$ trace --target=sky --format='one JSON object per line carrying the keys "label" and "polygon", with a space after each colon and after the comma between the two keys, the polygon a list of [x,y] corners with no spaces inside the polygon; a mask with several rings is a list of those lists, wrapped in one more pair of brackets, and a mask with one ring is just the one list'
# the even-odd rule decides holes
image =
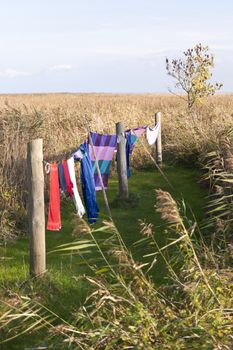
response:
{"label": "sky", "polygon": [[213,81],[223,82],[223,92],[233,92],[233,0],[197,0],[193,1],[183,0],[32,0],[0,0],[0,93],[75,92],[143,93],[150,92],[167,92],[175,83],[167,76],[165,66],[165,58],[181,58],[184,50],[200,42],[204,45],[208,45],[215,58],[215,67],[213,71]]}

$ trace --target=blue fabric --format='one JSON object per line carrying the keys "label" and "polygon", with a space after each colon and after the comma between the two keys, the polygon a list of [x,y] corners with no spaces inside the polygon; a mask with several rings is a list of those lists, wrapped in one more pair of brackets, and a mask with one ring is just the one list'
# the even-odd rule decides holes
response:
{"label": "blue fabric", "polygon": [[83,143],[79,148],[80,149],[73,154],[75,160],[79,160],[81,164],[80,171],[81,182],[82,188],[83,197],[86,209],[89,224],[90,223],[95,223],[98,219],[98,214],[99,210],[96,199],[96,193],[94,180],[94,176],[93,172],[92,165],[89,154],[88,147],[87,143]]}
{"label": "blue fabric", "polygon": [[63,165],[60,161],[58,164],[58,168],[59,182],[59,186],[61,190],[61,191],[65,193],[67,191],[67,187],[65,178]]}
{"label": "blue fabric", "polygon": [[146,126],[143,126],[129,130],[126,130],[125,134],[126,136],[126,154],[127,172],[127,177],[129,177],[131,176],[130,169],[130,156],[132,153],[136,143],[137,143],[138,140],[145,131],[146,130]]}
{"label": "blue fabric", "polygon": [[127,173],[127,174],[128,179],[131,175],[130,170],[130,160],[129,160],[131,152],[131,135],[132,137],[130,130],[126,135],[126,157]]}

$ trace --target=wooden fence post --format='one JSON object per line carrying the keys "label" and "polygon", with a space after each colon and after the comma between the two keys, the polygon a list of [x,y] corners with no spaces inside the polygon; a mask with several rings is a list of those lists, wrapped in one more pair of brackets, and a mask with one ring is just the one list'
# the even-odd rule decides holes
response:
{"label": "wooden fence post", "polygon": [[43,161],[43,139],[37,139],[28,143],[27,154],[27,166],[28,170],[27,174],[28,178],[28,185],[29,199],[28,206],[29,228],[30,250],[30,274],[35,277],[44,273],[46,269],[45,238],[45,222],[44,199],[44,184]]}
{"label": "wooden fence post", "polygon": [[155,115],[155,124],[160,123],[160,128],[157,139],[156,144],[156,160],[159,166],[160,165],[162,164],[162,147],[161,130],[162,126],[161,121],[161,112],[157,112]]}
{"label": "wooden fence post", "polygon": [[117,124],[116,122],[117,145],[117,166],[118,180],[119,196],[123,198],[128,198],[128,181],[127,174],[126,153],[126,141],[125,137],[124,126],[122,122],[118,122]]}

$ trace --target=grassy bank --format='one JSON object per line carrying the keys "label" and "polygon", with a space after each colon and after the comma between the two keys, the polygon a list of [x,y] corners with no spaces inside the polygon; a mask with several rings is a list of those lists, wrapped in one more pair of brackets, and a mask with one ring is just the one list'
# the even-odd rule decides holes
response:
{"label": "grassy bank", "polygon": [[[81,280],[76,280],[79,275],[90,272],[87,267],[76,254],[65,256],[60,253],[48,254],[47,259],[48,274],[40,281],[28,280],[28,240],[25,236],[17,240],[11,241],[0,247],[1,259],[0,271],[1,283],[1,298],[10,303],[17,299],[17,295],[26,294],[36,299],[67,320],[71,319],[73,311],[83,302],[86,295],[86,284]],[[186,204],[191,206],[198,222],[202,221],[204,214],[203,208],[206,200],[206,194],[198,184],[199,174],[196,170],[179,167],[168,167],[163,170],[174,188],[173,190],[157,171],[134,172],[129,180],[130,192],[138,194],[139,198],[138,206],[125,209],[112,207],[113,218],[126,244],[132,252],[136,260],[145,261],[141,256],[151,251],[148,247],[134,244],[142,237],[138,220],[141,219],[153,224],[155,232],[155,238],[159,246],[163,246],[171,237],[164,233],[164,225],[154,207],[155,203],[155,196],[154,189],[159,188],[172,192],[176,199],[180,200],[185,199]],[[48,253],[53,250],[59,245],[78,239],[71,234],[74,228],[72,223],[73,207],[71,203],[62,203],[62,220],[63,226],[60,232],[47,232],[46,237],[47,249]],[[160,257],[151,274],[157,285],[166,282],[166,267],[162,259]],[[31,341],[30,336],[22,337],[19,345],[18,339],[11,345],[11,349],[21,349],[29,345],[42,343],[42,332]],[[117,180],[114,176],[110,181],[108,192],[109,203],[112,203],[117,193]],[[98,200],[100,207],[100,221],[106,218],[106,214],[102,194],[98,192]],[[187,216],[192,220],[192,213],[187,208]],[[10,349],[8,344],[2,349]]]}

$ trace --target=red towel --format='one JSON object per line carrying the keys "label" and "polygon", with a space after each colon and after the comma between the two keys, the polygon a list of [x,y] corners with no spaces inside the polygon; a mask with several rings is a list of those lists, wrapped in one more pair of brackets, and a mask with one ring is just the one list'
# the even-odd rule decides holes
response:
{"label": "red towel", "polygon": [[64,173],[66,182],[67,190],[70,196],[71,197],[72,197],[74,193],[73,192],[73,184],[71,180],[69,171],[68,167],[68,163],[66,159],[63,163]]}
{"label": "red towel", "polygon": [[60,195],[59,184],[58,169],[57,164],[50,164],[50,195],[49,208],[48,217],[47,230],[56,231],[60,230],[61,226],[60,207]]}

